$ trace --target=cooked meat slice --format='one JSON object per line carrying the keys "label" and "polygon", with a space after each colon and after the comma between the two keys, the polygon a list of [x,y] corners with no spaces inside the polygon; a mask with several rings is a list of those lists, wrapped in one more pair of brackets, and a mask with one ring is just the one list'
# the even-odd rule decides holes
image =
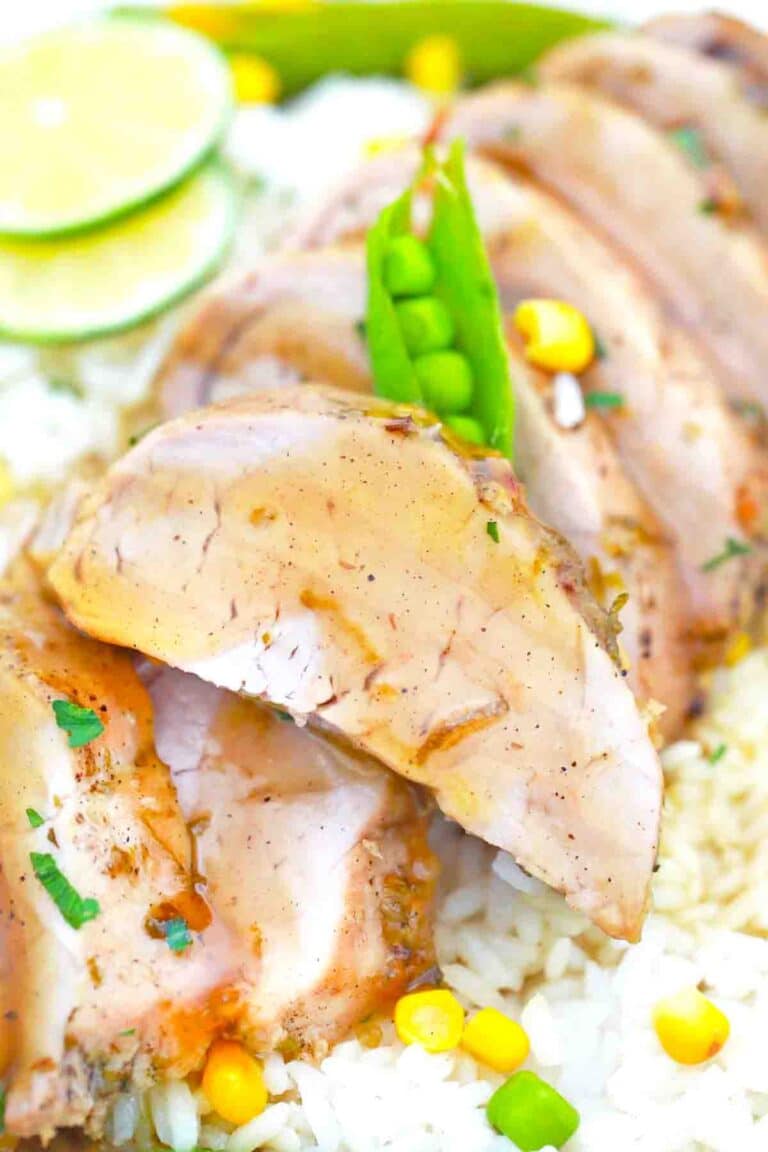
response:
{"label": "cooked meat slice", "polygon": [[[189,838],[167,771],[153,752],[150,703],[128,657],[78,635],[36,592],[4,584],[0,593],[0,856],[2,867],[0,921],[12,961],[3,984],[2,1049],[9,1066],[5,1126],[13,1135],[50,1137],[57,1126],[85,1125],[92,1134],[100,1133],[110,1097],[126,1079],[145,1083],[156,1065],[181,1076],[198,1062],[221,1020],[220,989],[232,978],[235,966],[221,925],[211,920],[206,902],[193,888]],[[33,853],[44,858],[42,869],[56,867],[83,900],[97,900],[100,912],[77,929],[71,926],[33,869]],[[94,710],[106,727],[102,735],[82,747],[70,749],[66,732],[58,727],[52,704],[64,699]],[[190,947],[175,954],[164,937],[162,922],[182,915],[193,930]],[[196,1029],[189,1029],[187,1018],[200,1015]]]}
{"label": "cooked meat slice", "polygon": [[635,938],[639,933],[656,846],[661,787],[658,761],[629,689],[607,650],[613,644],[607,619],[586,590],[574,555],[562,540],[530,517],[508,463],[499,457],[465,454],[465,446],[446,441],[427,417],[341,391],[304,386],[250,395],[167,424],[151,433],[109,472],[88,500],[49,576],[70,617],[90,634],[130,646],[227,688],[256,696],[336,730],[401,774],[432,788],[442,809],[467,829],[512,852],[521,865],[556,888],[610,933]]}
{"label": "cooked meat slice", "polygon": [[768,327],[764,321],[768,306],[768,260],[762,240],[753,229],[712,209],[711,194],[703,175],[688,162],[678,147],[635,115],[574,85],[560,84],[534,88],[503,84],[459,101],[444,127],[445,135],[466,137],[469,143],[508,164],[527,170],[566,200],[634,260],[664,298],[668,312],[689,327],[718,368],[723,383],[735,397],[756,401],[768,407]]}
{"label": "cooked meat slice", "polygon": [[645,34],[711,58],[728,62],[741,68],[746,80],[753,80],[756,87],[754,97],[758,103],[764,103],[765,97],[757,86],[768,81],[768,39],[765,34],[745,22],[721,12],[702,11],[693,14],[674,13],[655,18],[643,27]]}
{"label": "cooked meat slice", "polygon": [[762,229],[768,228],[768,205],[764,194],[768,180],[768,124],[764,107],[751,102],[738,70],[728,64],[693,55],[684,49],[640,35],[609,33],[575,39],[556,48],[540,63],[540,74],[547,80],[572,82],[595,89],[635,111],[663,131],[685,133],[671,137],[704,174],[714,202],[727,203],[732,211],[738,211],[742,200]]}
{"label": "cooked meat slice", "polygon": [[661,735],[670,740],[678,731],[689,710],[694,694],[691,656],[689,608],[674,549],[661,526],[623,466],[601,418],[588,410],[576,427],[561,427],[555,417],[558,391],[567,385],[531,368],[519,351],[512,351],[512,371],[517,403],[516,464],[535,515],[562,534],[575,548],[585,565],[589,587],[606,611],[628,596],[620,611],[620,643],[629,683],[641,704],[654,701],[665,706],[658,724]]}
{"label": "cooked meat slice", "polygon": [[[657,700],[667,708],[658,724],[663,735],[671,738],[687,712],[693,691],[687,636],[690,623],[673,547],[631,480],[625,474],[598,413],[585,411],[578,427],[560,428],[554,418],[553,388],[548,378],[528,365],[511,330],[510,355],[518,412],[516,467],[534,514],[570,540],[585,563],[593,592],[606,610],[626,591],[630,598],[621,611],[621,646],[627,660],[629,683],[641,701]],[[333,363],[325,362],[323,379],[330,384],[372,384],[367,374],[356,375],[362,347],[360,332],[365,306],[364,255],[357,246],[278,256],[265,262],[245,281],[218,301],[213,297],[190,322],[156,381],[160,404],[157,419],[175,415],[190,389],[199,402],[214,401],[237,387],[242,395],[302,374],[306,362],[316,362],[332,340],[335,352]],[[282,319],[288,309],[292,315],[292,340],[284,341]]]}
{"label": "cooked meat slice", "polygon": [[[361,260],[341,250],[302,256],[298,275],[295,257],[275,255],[236,285],[230,285],[225,291],[208,294],[176,340],[153,385],[159,407],[149,415],[151,419],[172,417],[215,401],[256,388],[296,382],[301,379],[326,379],[355,391],[368,391],[369,368],[361,330],[350,340],[349,314],[361,319],[364,303],[364,266]],[[316,318],[308,341],[307,309]]]}
{"label": "cooked meat slice", "polygon": [[237,941],[243,960],[244,993],[239,1027],[255,1050],[323,1049],[376,1010],[386,1006],[434,964],[430,918],[434,861],[426,842],[427,806],[415,789],[370,760],[257,705],[176,670],[154,668],[148,682],[154,706],[157,749],[171,769],[182,809],[195,835],[198,861],[213,905]]}
{"label": "cooked meat slice", "polygon": [[[768,480],[765,457],[749,428],[729,410],[714,374],[682,330],[664,315],[647,284],[567,208],[522,179],[500,179],[496,169],[476,162],[468,167],[471,189],[505,308],[510,309],[524,296],[551,296],[570,300],[588,315],[607,354],[596,361],[582,381],[588,391],[616,393],[624,398],[622,409],[603,416],[625,467],[675,543],[679,564],[687,586],[695,632],[707,637],[747,624],[763,601],[766,567],[763,543],[768,524]],[[382,186],[389,201],[407,184],[417,163],[412,153],[389,154],[363,168],[306,225],[299,239],[309,244],[365,229],[379,206],[372,190]],[[709,568],[730,540],[752,539],[755,550]],[[534,500],[534,509],[546,520],[548,515]]]}

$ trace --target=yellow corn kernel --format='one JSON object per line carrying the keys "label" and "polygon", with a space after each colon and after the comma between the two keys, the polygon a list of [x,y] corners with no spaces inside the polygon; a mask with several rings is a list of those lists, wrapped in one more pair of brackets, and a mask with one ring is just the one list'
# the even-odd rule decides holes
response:
{"label": "yellow corn kernel", "polygon": [[436,1053],[455,1049],[460,1043],[464,1022],[464,1009],[450,990],[436,989],[407,994],[396,1001],[394,1022],[397,1034],[401,1041],[406,1044],[417,1043],[429,1052]]}
{"label": "yellow corn kernel", "polygon": [[0,507],[13,497],[14,489],[14,483],[10,469],[6,461],[0,456]]}
{"label": "yellow corn kernel", "polygon": [[587,368],[595,356],[595,341],[589,323],[580,311],[565,301],[550,299],[530,299],[519,303],[514,315],[514,324],[525,340],[525,355],[527,360],[537,366],[553,372],[564,372],[579,373]]}
{"label": "yellow corn kernel", "polygon": [[734,635],[727,647],[724,656],[725,664],[731,667],[736,665],[742,661],[750,652],[752,648],[752,642],[750,637],[746,632],[740,631]]}
{"label": "yellow corn kernel", "polygon": [[263,1077],[262,1065],[249,1054],[239,1042],[228,1040],[217,1040],[211,1047],[208,1054],[202,1080],[203,1091],[213,1109],[226,1121],[237,1126],[247,1123],[261,1113],[266,1107],[268,1096]]}
{"label": "yellow corn kernel", "polygon": [[246,53],[234,53],[229,57],[236,98],[240,103],[253,103],[274,104],[280,96],[281,84],[278,73],[268,62],[258,55]]}
{"label": "yellow corn kernel", "polygon": [[447,35],[436,34],[424,37],[413,46],[406,61],[406,76],[415,86],[430,94],[438,96],[450,95],[459,88],[462,76],[462,66],[459,48],[455,40]]}
{"label": "yellow corn kernel", "polygon": [[530,1046],[528,1035],[520,1025],[492,1007],[488,1007],[481,1010],[466,1023],[462,1039],[462,1047],[480,1062],[503,1074],[510,1074],[522,1065],[528,1057]]}
{"label": "yellow corn kernel", "polygon": [[730,1031],[730,1025],[726,1016],[707,998],[695,988],[688,988],[658,1002],[653,1010],[653,1024],[660,1042],[666,1053],[678,1063],[686,1065],[700,1064],[716,1055],[727,1041]]}
{"label": "yellow corn kernel", "polygon": [[363,153],[366,158],[370,158],[391,151],[395,151],[403,147],[408,141],[408,137],[401,135],[375,137],[366,141],[363,146]]}
{"label": "yellow corn kernel", "polygon": [[191,3],[174,5],[165,10],[169,18],[182,25],[212,39],[221,41],[230,39],[237,34],[237,19],[232,11],[218,6]]}

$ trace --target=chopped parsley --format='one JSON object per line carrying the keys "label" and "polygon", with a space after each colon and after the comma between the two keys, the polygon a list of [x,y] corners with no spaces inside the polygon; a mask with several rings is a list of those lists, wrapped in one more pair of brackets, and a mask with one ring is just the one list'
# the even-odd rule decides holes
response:
{"label": "chopped parsley", "polygon": [[28,807],[26,810],[26,815],[30,825],[34,830],[40,827],[45,823],[44,819],[34,808]]}
{"label": "chopped parsley", "polygon": [[607,349],[597,333],[593,330],[593,338],[595,350],[595,357],[599,360],[604,360],[607,356]]}
{"label": "chopped parsley", "polygon": [[170,949],[175,952],[182,952],[192,944],[192,937],[186,921],[183,918],[179,917],[164,922],[162,926],[166,941]]}
{"label": "chopped parsley", "polygon": [[365,341],[367,337],[367,326],[365,318],[362,318],[355,322],[355,329],[361,340]]}
{"label": "chopped parsley", "polygon": [[4,1084],[0,1084],[0,1135],[5,1134],[5,1120],[6,1098],[6,1088]]}
{"label": "chopped parsley", "polygon": [[729,537],[725,541],[724,549],[719,553],[712,557],[701,566],[703,572],[709,572],[714,570],[724,563],[733,558],[748,554],[752,551],[751,545],[744,541]]}
{"label": "chopped parsley", "polygon": [[715,214],[718,210],[718,203],[713,197],[708,197],[699,202],[697,209],[700,214],[708,215]]}
{"label": "chopped parsley", "polygon": [[708,154],[700,133],[697,129],[690,127],[682,127],[669,132],[670,138],[677,146],[696,167],[702,169],[707,168],[710,162]]}
{"label": "chopped parsley", "polygon": [[500,540],[497,522],[494,520],[489,520],[486,525],[486,531],[488,535],[494,542],[498,544]]}
{"label": "chopped parsley", "polygon": [[624,403],[624,399],[622,395],[614,392],[600,391],[587,392],[584,398],[584,403],[587,408],[603,409],[612,409],[622,407]]}
{"label": "chopped parsley", "polygon": [[502,136],[502,140],[507,143],[514,143],[520,140],[522,134],[522,130],[519,124],[510,124],[503,129]]}
{"label": "chopped parsley", "polygon": [[69,925],[75,929],[79,929],[86,923],[96,918],[101,913],[100,905],[96,899],[82,897],[61,872],[52,855],[48,853],[41,854],[32,852],[30,858],[35,876],[45,889]]}
{"label": "chopped parsley", "polygon": [[708,755],[708,762],[712,765],[714,765],[720,761],[727,751],[727,746],[725,743],[721,743]]}
{"label": "chopped parsley", "polygon": [[136,1028],[129,1028],[117,1033],[121,1037],[128,1037],[132,1036],[136,1034]]}
{"label": "chopped parsley", "polygon": [[55,700],[52,705],[58,727],[67,732],[68,736],[68,743],[70,748],[78,748],[83,747],[102,734],[104,727],[103,723],[96,713],[90,708],[84,708],[73,702],[66,700]]}
{"label": "chopped parsley", "polygon": [[745,419],[752,421],[761,421],[765,416],[764,410],[760,404],[748,401],[736,400],[731,402],[736,412]]}

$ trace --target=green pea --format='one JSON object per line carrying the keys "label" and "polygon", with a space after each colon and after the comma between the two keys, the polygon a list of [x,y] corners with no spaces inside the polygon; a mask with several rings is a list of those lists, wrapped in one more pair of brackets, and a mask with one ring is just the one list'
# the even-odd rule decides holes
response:
{"label": "green pea", "polygon": [[441,414],[461,412],[469,407],[472,399],[473,381],[471,367],[465,355],[453,350],[428,353],[414,360],[413,366],[426,406]]}
{"label": "green pea", "polygon": [[448,348],[452,345],[455,333],[454,324],[444,304],[438,298],[430,296],[401,301],[395,305],[395,310],[407,351],[413,357]]}
{"label": "green pea", "polygon": [[446,418],[444,422],[449,427],[459,436],[463,439],[473,444],[482,445],[486,443],[484,431],[479,421],[471,417],[459,415],[451,415]]}
{"label": "green pea", "polygon": [[431,293],[435,285],[436,271],[431,255],[426,245],[416,237],[408,234],[402,234],[390,240],[386,249],[383,262],[383,276],[386,287],[392,297],[402,297],[422,296]]}
{"label": "green pea", "polygon": [[552,1087],[531,1071],[523,1071],[515,1074],[496,1091],[488,1102],[486,1110],[488,1119],[493,1127],[511,1140],[523,1152],[536,1152],[548,1145],[559,1149],[572,1137],[579,1127],[580,1119],[578,1112]]}

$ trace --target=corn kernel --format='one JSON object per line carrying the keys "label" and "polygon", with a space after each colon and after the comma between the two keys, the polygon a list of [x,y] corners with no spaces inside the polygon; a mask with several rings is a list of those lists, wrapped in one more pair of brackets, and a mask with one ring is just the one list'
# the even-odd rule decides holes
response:
{"label": "corn kernel", "polygon": [[253,103],[274,104],[280,96],[281,85],[278,73],[268,62],[258,55],[246,53],[234,53],[229,57],[236,98],[240,103]]}
{"label": "corn kernel", "polygon": [[727,1041],[730,1031],[729,1020],[714,1004],[695,988],[689,988],[656,1003],[653,1013],[653,1024],[660,1042],[666,1053],[678,1063],[688,1065],[700,1064],[716,1055]]}
{"label": "corn kernel", "polygon": [[370,158],[403,148],[408,142],[409,138],[404,135],[390,135],[371,138],[364,143],[362,149],[364,157]]}
{"label": "corn kernel", "polygon": [[519,303],[514,315],[514,324],[525,340],[525,355],[527,360],[537,366],[550,371],[579,373],[585,370],[594,358],[596,350],[594,337],[589,324],[583,314],[567,302],[553,299],[532,299]]}
{"label": "corn kernel", "polygon": [[750,652],[752,648],[752,642],[750,637],[746,632],[740,631],[734,635],[727,647],[724,656],[724,660],[727,666],[732,667],[741,662]]}
{"label": "corn kernel", "polygon": [[14,492],[14,484],[10,468],[4,459],[0,456],[0,508],[10,500]]}
{"label": "corn kernel", "polygon": [[417,1043],[429,1052],[435,1053],[447,1051],[457,1047],[461,1039],[464,1022],[464,1009],[450,990],[437,989],[411,993],[399,998],[395,1008],[395,1026],[398,1037],[405,1044]]}
{"label": "corn kernel", "polygon": [[249,1054],[238,1041],[220,1040],[211,1045],[207,1058],[202,1080],[202,1089],[213,1109],[226,1121],[237,1126],[247,1123],[261,1113],[266,1107],[268,1096],[263,1077],[262,1065]]}
{"label": "corn kernel", "polygon": [[427,36],[417,42],[411,50],[406,63],[406,77],[417,87],[433,95],[441,96],[453,94],[461,84],[462,68],[459,48],[455,40],[449,36],[437,34]]}
{"label": "corn kernel", "polygon": [[480,1062],[503,1074],[509,1074],[521,1066],[528,1057],[530,1045],[527,1033],[519,1024],[492,1007],[481,1009],[465,1026],[461,1046]]}
{"label": "corn kernel", "polygon": [[233,12],[222,7],[192,3],[173,5],[165,10],[167,17],[180,24],[214,40],[223,41],[233,38],[237,33],[237,19]]}

